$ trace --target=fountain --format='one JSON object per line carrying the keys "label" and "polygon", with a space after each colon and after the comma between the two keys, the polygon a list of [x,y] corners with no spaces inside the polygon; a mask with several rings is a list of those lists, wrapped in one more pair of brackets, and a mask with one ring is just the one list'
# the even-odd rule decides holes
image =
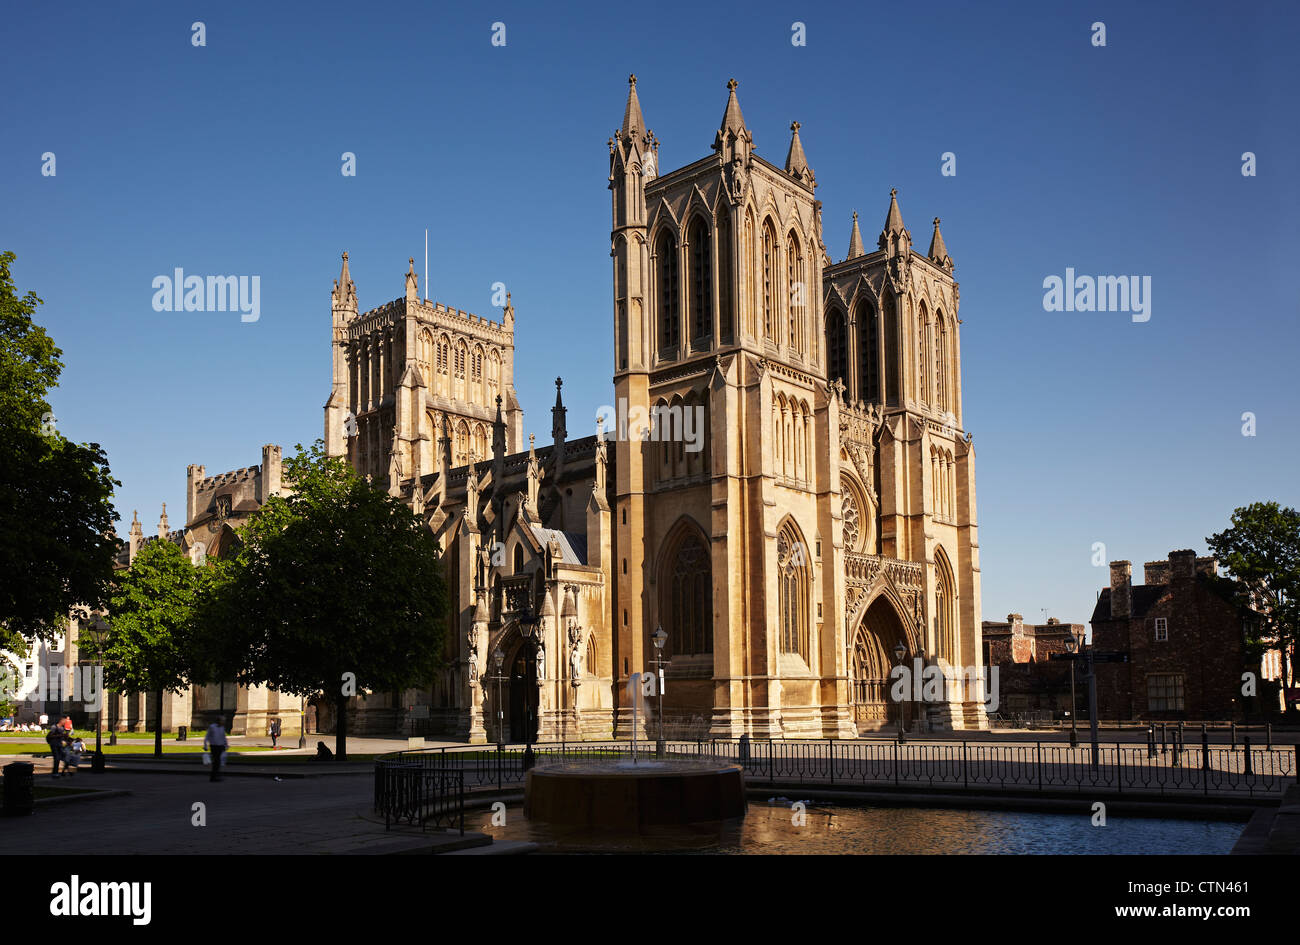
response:
{"label": "fountain", "polygon": [[642,759],[637,756],[636,739],[642,674],[636,672],[628,683],[633,715],[633,743],[631,760],[582,760],[537,767],[526,773],[524,814],[531,821],[614,832],[642,832],[648,828],[717,822],[744,815],[747,808],[742,767],[712,759]]}

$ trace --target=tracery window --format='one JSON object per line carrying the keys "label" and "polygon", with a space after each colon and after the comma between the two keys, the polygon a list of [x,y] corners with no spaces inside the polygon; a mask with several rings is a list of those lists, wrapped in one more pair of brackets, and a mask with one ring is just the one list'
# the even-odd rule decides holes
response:
{"label": "tracery window", "polygon": [[702,540],[694,530],[686,528],[675,547],[666,584],[666,599],[663,611],[671,641],[672,654],[676,656],[711,653],[713,649],[712,614],[712,584],[710,555]]}
{"label": "tracery window", "polygon": [[842,521],[844,546],[846,551],[858,551],[861,532],[860,510],[856,494],[851,488],[845,488],[842,497]]}
{"label": "tracery window", "polygon": [[697,216],[692,222],[688,233],[689,255],[689,265],[691,345],[697,345],[712,334],[712,311],[713,291],[712,266],[712,250],[709,224],[701,217]]}
{"label": "tracery window", "polygon": [[809,618],[809,581],[808,548],[788,521],[778,533],[777,544],[778,570],[778,613],[780,621],[780,640],[782,652],[801,655],[806,661],[808,656]]}
{"label": "tracery window", "polygon": [[655,258],[657,318],[659,326],[659,346],[661,355],[677,347],[680,341],[678,268],[676,241],[670,231],[665,229],[661,233],[656,243]]}

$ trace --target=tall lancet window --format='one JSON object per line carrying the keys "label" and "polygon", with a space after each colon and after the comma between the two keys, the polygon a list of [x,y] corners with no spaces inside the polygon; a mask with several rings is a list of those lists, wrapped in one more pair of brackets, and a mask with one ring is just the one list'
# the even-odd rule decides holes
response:
{"label": "tall lancet window", "polygon": [[791,523],[787,522],[778,533],[777,543],[778,569],[778,613],[780,621],[779,632],[782,652],[799,655],[807,660],[808,654],[809,580],[808,549]]}
{"label": "tall lancet window", "polygon": [[696,531],[684,527],[667,561],[669,569],[665,583],[666,599],[663,603],[663,616],[669,630],[673,656],[711,653],[713,649],[711,561],[708,550]]}
{"label": "tall lancet window", "polygon": [[899,371],[902,364],[899,327],[898,304],[892,295],[886,294],[884,301],[884,357],[885,397],[888,403],[895,404],[899,402],[900,395],[899,390],[900,386]]}
{"label": "tall lancet window", "polygon": [[789,295],[788,328],[788,344],[794,353],[802,354],[805,347],[805,320],[807,285],[803,273],[803,259],[798,238],[792,230],[788,235],[787,244],[787,287]]}
{"label": "tall lancet window", "polygon": [[657,319],[659,327],[658,337],[661,356],[678,346],[680,342],[679,297],[677,254],[676,239],[666,227],[660,234],[656,243],[655,256]]}
{"label": "tall lancet window", "polygon": [[712,249],[709,223],[703,217],[696,215],[688,229],[690,304],[690,343],[692,347],[703,344],[712,334],[713,307]]}
{"label": "tall lancet window", "polygon": [[927,367],[929,346],[926,340],[926,311],[924,303],[918,309],[916,324],[916,350],[917,372],[917,400],[924,402],[929,400],[927,384]]}
{"label": "tall lancet window", "polygon": [[732,236],[730,216],[726,208],[722,207],[718,210],[717,233],[717,242],[719,313],[719,323],[720,341],[730,341],[734,335],[735,309],[733,280],[734,276]]}
{"label": "tall lancet window", "polygon": [[936,324],[934,356],[934,368],[936,407],[941,411],[949,410],[947,391],[946,372],[947,346],[947,336],[946,325],[941,312],[937,313]]}
{"label": "tall lancet window", "polygon": [[880,340],[879,321],[877,313],[869,301],[863,300],[858,305],[857,309],[859,377],[857,392],[857,398],[871,402],[879,402],[881,398],[880,371]]}
{"label": "tall lancet window", "polygon": [[775,231],[769,219],[764,221],[762,239],[762,290],[763,336],[770,341],[776,342],[776,287],[777,241]]}
{"label": "tall lancet window", "polygon": [[[827,328],[828,378],[833,381],[838,380],[847,384],[849,380],[846,326],[843,313],[837,308],[832,308],[827,317]],[[844,396],[849,399],[850,395],[847,390]]]}

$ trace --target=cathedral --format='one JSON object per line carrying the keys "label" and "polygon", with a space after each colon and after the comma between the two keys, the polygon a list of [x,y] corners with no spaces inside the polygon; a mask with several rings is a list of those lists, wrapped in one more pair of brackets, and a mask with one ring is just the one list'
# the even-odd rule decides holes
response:
{"label": "cathedral", "polygon": [[[845,259],[828,255],[814,176],[794,122],[783,167],[759,157],[732,83],[709,154],[664,173],[631,76],[622,124],[609,141],[613,331],[611,350],[616,423],[592,417],[572,439],[559,378],[548,443],[523,442],[523,414],[513,384],[515,309],[508,297],[499,322],[424,299],[411,260],[403,298],[360,312],[346,252],[332,295],[332,390],[325,407],[325,446],[423,516],[444,549],[451,603],[444,667],[425,689],[367,697],[362,726],[483,741],[625,737],[635,724],[628,684],[632,674],[662,672],[663,690],[637,716],[642,734],[664,724],[671,737],[847,737],[900,724],[937,730],[984,728],[974,450],[962,422],[958,288],[936,217],[928,252],[915,251],[894,191],[874,250],[867,252],[855,212]],[[890,670],[899,663],[939,685],[891,694]]]}

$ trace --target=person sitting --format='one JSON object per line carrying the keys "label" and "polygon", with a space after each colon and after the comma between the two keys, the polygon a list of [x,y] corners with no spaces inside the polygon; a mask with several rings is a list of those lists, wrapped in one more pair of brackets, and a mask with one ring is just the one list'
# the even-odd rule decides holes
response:
{"label": "person sitting", "polygon": [[65,750],[64,759],[64,773],[71,776],[75,775],[85,749],[83,740],[79,737],[75,737]]}
{"label": "person sitting", "polygon": [[323,741],[318,741],[317,750],[315,760],[320,761],[328,761],[333,760],[334,754]]}

